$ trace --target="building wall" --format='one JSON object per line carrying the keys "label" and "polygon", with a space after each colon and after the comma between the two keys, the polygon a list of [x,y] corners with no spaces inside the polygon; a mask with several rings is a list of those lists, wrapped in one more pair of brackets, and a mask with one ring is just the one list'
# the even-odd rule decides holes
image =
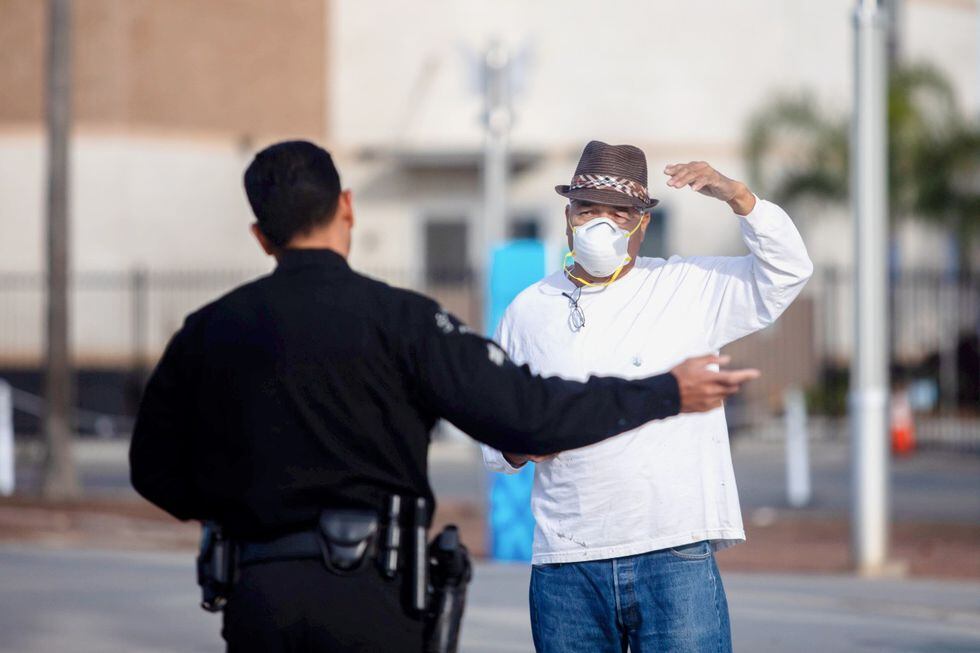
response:
{"label": "building wall", "polygon": [[[78,128],[98,127],[114,131],[145,131],[165,136],[200,131],[246,141],[288,135],[324,136],[326,116],[326,4],[321,0],[78,0],[73,3],[73,117]],[[0,59],[0,88],[4,88],[4,99],[0,106],[0,125],[36,130],[43,120],[43,74],[46,4],[37,0],[3,0],[0,4],[0,42],[4,43],[5,56]]]}
{"label": "building wall", "polygon": [[[354,188],[357,217],[352,263],[398,283],[419,286],[426,220],[460,216],[470,223],[469,252],[475,251],[482,214],[479,168],[482,140],[479,54],[494,37],[502,39],[520,63],[513,104],[516,119],[510,144],[524,162],[511,181],[512,212],[538,218],[556,268],[564,245],[563,199],[553,192],[554,185],[568,182],[582,147],[591,138],[637,144],[648,153],[652,189],[667,211],[666,250],[681,255],[742,253],[737,223],[722,204],[690,192],[667,189],[661,171],[667,162],[705,159],[735,178],[746,178],[741,149],[746,120],[775,95],[809,89],[831,110],[847,111],[851,102],[852,1],[637,2],[432,0],[420,3],[381,3],[352,0],[76,0],[74,42],[75,119],[71,161],[72,261],[75,271],[265,270],[269,264],[246,233],[251,217],[241,186],[241,173],[256,150],[280,138],[302,137],[324,142],[336,155],[345,185]],[[37,0],[0,0],[0,187],[0,271],[39,272],[43,261],[44,160],[43,111],[44,3]],[[980,112],[977,3],[964,0],[906,0],[901,28],[903,57],[934,62],[952,79],[964,111]],[[846,208],[806,204],[792,211],[819,267],[850,264],[851,221]],[[947,242],[916,225],[901,236],[904,259],[914,265],[941,265]],[[79,317],[76,340],[102,352],[104,338],[96,315]],[[174,303],[149,347],[157,347],[185,307]],[[19,311],[34,316],[38,305],[27,303]]]}
{"label": "building wall", "polygon": [[[775,96],[811,91],[826,111],[842,114],[850,110],[853,54],[852,0],[834,0],[816,3],[756,0],[734,3],[699,1],[682,3],[613,1],[597,6],[587,1],[526,3],[515,0],[487,3],[465,0],[388,6],[381,21],[371,4],[341,0],[335,4],[331,38],[332,82],[337,100],[331,114],[332,143],[351,162],[364,154],[390,153],[388,177],[402,176],[411,187],[414,172],[398,162],[405,153],[479,152],[482,141],[479,53],[496,37],[509,47],[519,67],[513,104],[516,118],[511,140],[513,149],[538,155],[538,160],[513,180],[511,201],[516,205],[538,207],[551,241],[562,242],[562,200],[553,193],[553,185],[568,182],[583,144],[591,138],[640,145],[649,157],[652,189],[668,212],[668,250],[679,254],[743,252],[736,225],[718,203],[664,186],[661,171],[667,162],[705,159],[732,177],[746,178],[741,147],[748,118]],[[909,61],[932,61],[951,79],[965,114],[980,112],[976,3],[964,0],[905,0],[899,29],[902,58]],[[792,211],[812,247],[817,265],[850,265],[851,222],[846,208],[807,204]],[[899,238],[904,263],[941,267],[946,248],[938,234],[920,238],[920,226],[905,227]],[[470,199],[472,220],[480,220],[481,206],[478,191]],[[413,219],[415,200],[405,199],[404,219]],[[362,204],[362,213],[372,212],[369,197]]]}
{"label": "building wall", "polygon": [[[591,138],[638,144],[648,153],[652,188],[669,212],[668,250],[682,254],[741,251],[737,230],[722,208],[704,198],[665,188],[661,171],[666,163],[704,158],[734,177],[745,177],[740,147],[747,118],[775,94],[809,88],[829,107],[845,111],[850,104],[851,0],[812,3],[754,0],[738,3],[695,2],[678,4],[613,0],[597,11],[593,3],[448,0],[405,4],[311,0],[79,0],[75,5],[75,133],[73,161],[74,261],[79,268],[239,266],[254,261],[237,227],[250,219],[238,178],[255,150],[281,137],[307,137],[326,143],[336,152],[346,182],[358,190],[360,227],[373,233],[358,250],[366,265],[409,266],[411,254],[383,243],[394,219],[416,221],[430,203],[462,206],[474,222],[480,219],[478,164],[482,140],[477,55],[494,36],[504,38],[522,64],[514,101],[513,148],[535,156],[512,182],[514,210],[540,214],[543,231],[558,248],[563,240],[562,201],[551,188],[568,180],[582,146]],[[0,139],[0,222],[18,227],[0,242],[0,269],[40,269],[43,199],[42,79],[44,4],[33,0],[1,0],[0,39],[14,55],[0,59]],[[935,61],[954,82],[964,110],[977,109],[977,4],[960,0],[907,0],[902,22],[902,56]],[[434,183],[385,153],[466,152],[468,184]],[[815,250],[817,259],[831,263],[841,258],[840,238],[849,238],[848,222],[819,207],[802,207],[820,216],[801,216],[801,225],[833,245]],[[371,188],[362,189],[359,170],[370,170]],[[909,259],[935,259],[930,245]],[[218,239],[186,239],[195,229]],[[908,248],[931,241],[908,237]]]}
{"label": "building wall", "polygon": [[[73,3],[73,127],[71,149],[71,258],[75,270],[124,270],[139,266],[159,269],[251,267],[264,264],[247,231],[251,216],[241,188],[241,174],[256,148],[287,136],[325,141],[327,120],[327,4],[321,0],[79,0]],[[0,169],[0,270],[40,270],[42,265],[45,157],[43,118],[44,3],[36,0],[1,0],[0,5],[0,39],[5,52],[0,63]]]}

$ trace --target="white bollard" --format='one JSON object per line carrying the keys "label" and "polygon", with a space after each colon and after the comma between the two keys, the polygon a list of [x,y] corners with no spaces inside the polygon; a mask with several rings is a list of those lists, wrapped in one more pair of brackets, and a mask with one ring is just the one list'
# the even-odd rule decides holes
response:
{"label": "white bollard", "polygon": [[13,494],[15,483],[15,460],[12,393],[11,386],[4,380],[0,378],[0,495],[9,496]]}
{"label": "white bollard", "polygon": [[811,497],[811,487],[808,443],[806,406],[803,392],[797,388],[789,388],[784,393],[786,441],[787,495],[790,506],[800,508],[809,504]]}

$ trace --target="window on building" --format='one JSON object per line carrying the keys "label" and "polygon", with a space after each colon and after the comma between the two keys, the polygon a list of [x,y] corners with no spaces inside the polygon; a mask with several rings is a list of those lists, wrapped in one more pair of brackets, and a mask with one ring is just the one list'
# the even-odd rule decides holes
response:
{"label": "window on building", "polygon": [[467,279],[469,265],[468,242],[468,225],[464,217],[445,220],[430,220],[425,225],[424,239],[425,247],[425,272],[427,282],[439,284],[464,283]]}
{"label": "window on building", "polygon": [[650,221],[646,231],[644,241],[640,248],[639,255],[643,257],[666,258],[669,256],[667,238],[667,226],[668,214],[664,208],[658,207],[651,212]]}
{"label": "window on building", "polygon": [[519,214],[512,217],[509,227],[508,238],[513,240],[522,239],[539,239],[541,236],[540,222],[537,216],[524,214]]}

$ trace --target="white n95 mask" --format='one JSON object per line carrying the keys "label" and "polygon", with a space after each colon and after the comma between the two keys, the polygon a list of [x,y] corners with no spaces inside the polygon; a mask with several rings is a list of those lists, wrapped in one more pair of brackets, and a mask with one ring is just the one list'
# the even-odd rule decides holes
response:
{"label": "white n95 mask", "polygon": [[610,218],[600,217],[572,229],[573,241],[573,248],[570,256],[593,277],[604,278],[615,275],[632,260],[628,253],[628,245],[631,236],[639,227],[643,220],[638,221],[637,225],[633,230],[628,232],[617,225]]}

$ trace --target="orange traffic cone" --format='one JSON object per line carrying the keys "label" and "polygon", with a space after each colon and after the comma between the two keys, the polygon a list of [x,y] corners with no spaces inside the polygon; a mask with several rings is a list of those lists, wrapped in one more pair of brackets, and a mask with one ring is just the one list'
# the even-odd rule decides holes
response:
{"label": "orange traffic cone", "polygon": [[907,391],[903,390],[893,395],[891,405],[891,446],[893,454],[900,456],[910,455],[914,452],[916,447],[914,418]]}

